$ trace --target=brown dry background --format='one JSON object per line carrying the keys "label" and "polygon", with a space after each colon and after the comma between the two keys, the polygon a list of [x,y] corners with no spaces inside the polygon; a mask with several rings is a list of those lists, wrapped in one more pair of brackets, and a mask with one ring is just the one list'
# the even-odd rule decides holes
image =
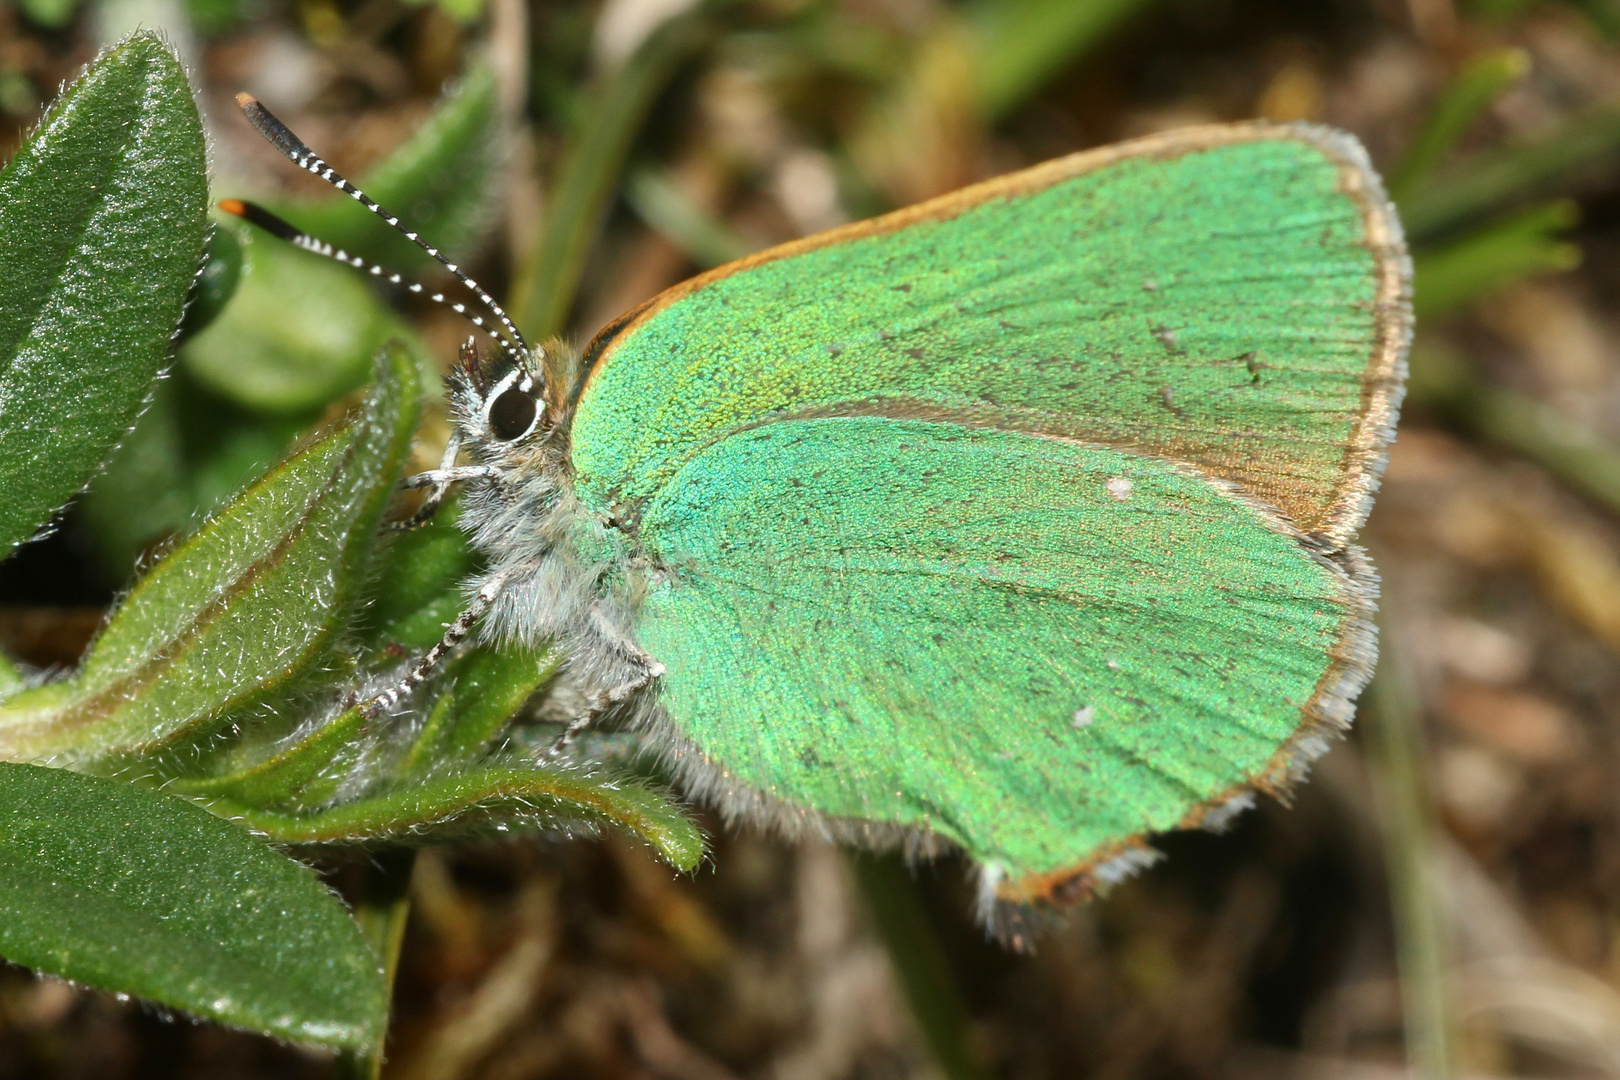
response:
{"label": "brown dry background", "polygon": [[[971,11],[939,0],[759,0],[722,9],[703,44],[681,55],[634,136],[631,160],[654,163],[695,209],[750,247],[782,240],[1063,153],[1181,124],[1258,117],[1322,120],[1357,133],[1385,172],[1396,170],[1458,75],[1484,60],[1528,71],[1465,126],[1426,193],[1440,202],[1505,161],[1509,180],[1426,241],[1415,387],[1365,539],[1386,581],[1385,662],[1353,735],[1322,761],[1291,807],[1264,804],[1225,834],[1166,837],[1167,861],[1076,912],[1024,956],[988,944],[971,919],[964,867],[947,860],[897,883],[891,866],[718,827],[708,866],[678,878],[629,841],[526,841],[425,851],[417,866],[386,1076],[402,1078],[656,1077],[689,1080],[879,1077],[1173,1077],[1620,1076],[1620,456],[1620,167],[1620,4],[1449,0],[1076,0],[1100,19],[1009,105],[984,108]],[[399,144],[470,57],[492,46],[510,121],[508,178],[475,269],[501,294],[534,241],[554,166],[569,141],[557,114],[677,2],[494,0],[480,13],[382,0],[262,0],[235,7],[186,42],[213,129],[215,171],[292,189],[302,181],[233,121],[228,96],[243,87],[262,95],[317,149],[352,175]],[[315,1077],[333,1074],[328,1057],[193,1023],[14,969],[0,969],[0,1077]],[[71,663],[115,589],[70,524],[0,578],[0,639],[34,664]],[[60,11],[0,5],[0,157],[113,27],[175,19],[173,3]],[[569,331],[580,341],[611,315],[697,269],[692,247],[616,200],[590,253]],[[433,311],[412,312],[447,359],[460,328]],[[1518,249],[1493,224],[1543,214]],[[829,33],[782,36],[801,22]]]}

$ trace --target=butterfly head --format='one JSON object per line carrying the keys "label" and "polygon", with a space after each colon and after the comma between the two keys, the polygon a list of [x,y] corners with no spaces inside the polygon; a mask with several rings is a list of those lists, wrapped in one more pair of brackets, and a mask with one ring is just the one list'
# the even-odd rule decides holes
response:
{"label": "butterfly head", "polygon": [[555,381],[548,369],[549,351],[517,351],[506,349],[481,357],[471,337],[460,348],[460,363],[448,379],[451,411],[459,433],[460,443],[479,459],[491,464],[511,465],[530,460],[541,448],[556,449],[553,437],[560,429],[561,404],[554,393]]}

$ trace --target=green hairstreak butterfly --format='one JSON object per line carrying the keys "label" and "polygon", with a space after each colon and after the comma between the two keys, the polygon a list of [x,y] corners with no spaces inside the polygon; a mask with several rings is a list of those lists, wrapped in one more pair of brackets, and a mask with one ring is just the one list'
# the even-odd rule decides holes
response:
{"label": "green hairstreak butterfly", "polygon": [[[588,704],[561,743],[607,712],[644,733],[688,791],[733,818],[866,843],[961,848],[981,867],[985,907],[1074,898],[1147,862],[1153,833],[1219,822],[1294,779],[1347,723],[1374,661],[1375,574],[1353,539],[1367,512],[1394,429],[1410,332],[1410,269],[1396,216],[1357,142],[1323,127],[1252,123],[1185,130],[1073,155],[888,215],[762,252],[671,288],[606,327],[573,364],[560,346],[532,349],[486,293],[501,354],[483,362],[468,343],[450,389],[458,430],[440,468],[409,481],[439,494],[463,481],[463,522],[491,564],[467,612],[374,711],[391,709],[477,623],[484,634],[555,643]],[[373,205],[249,98],[248,117],[299,165]],[[298,244],[362,265],[258,209],[229,207]]]}

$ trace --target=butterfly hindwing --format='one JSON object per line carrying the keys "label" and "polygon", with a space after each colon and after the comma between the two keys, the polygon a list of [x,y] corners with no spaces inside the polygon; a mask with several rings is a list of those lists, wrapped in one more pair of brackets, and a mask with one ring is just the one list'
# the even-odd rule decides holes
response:
{"label": "butterfly hindwing", "polygon": [[1265,777],[1308,714],[1319,723],[1342,715],[1346,667],[1356,676],[1367,598],[1346,575],[1267,522],[1265,514],[1207,481],[1138,455],[1034,436],[879,416],[780,422],[724,439],[688,462],[645,508],[641,538],[669,568],[643,606],[641,642],[666,665],[664,704],[693,780],[719,779],[721,801],[747,811],[750,792],[850,821],[925,829],[954,841],[1014,882],[1080,869],[1131,837],[1178,826],[1193,808]]}

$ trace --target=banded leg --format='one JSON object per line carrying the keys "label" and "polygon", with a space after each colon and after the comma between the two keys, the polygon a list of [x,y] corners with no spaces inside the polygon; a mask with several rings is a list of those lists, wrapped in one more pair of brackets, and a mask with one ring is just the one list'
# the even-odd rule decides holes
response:
{"label": "banded leg", "polygon": [[[438,510],[449,490],[451,481],[439,480],[432,482],[431,489],[414,514],[401,521],[390,523],[389,528],[399,531],[408,531],[426,525]],[[453,467],[460,450],[461,440],[459,430],[453,430],[448,440],[438,468],[427,475],[440,475]],[[402,481],[402,486],[408,487],[423,486],[411,483],[418,478],[414,476]]]}
{"label": "banded leg", "polygon": [[487,465],[466,465],[430,470],[405,477],[401,482],[401,486],[410,489],[426,487],[436,487],[465,480],[499,477],[502,473],[498,467]]}
{"label": "banded leg", "polygon": [[362,713],[368,721],[389,711],[425,681],[446,655],[464,641],[478,621],[486,615],[504,588],[508,577],[504,574],[494,576],[481,587],[471,602],[446,629],[442,639],[420,657],[401,680],[375,696],[362,707]]}
{"label": "banded leg", "polygon": [[620,685],[592,694],[585,710],[571,721],[544,754],[542,760],[553,760],[567,750],[580,734],[587,730],[609,710],[623,703],[664,675],[667,669],[662,664],[617,630],[596,610],[592,609],[592,621],[614,647],[641,669],[638,674]]}

